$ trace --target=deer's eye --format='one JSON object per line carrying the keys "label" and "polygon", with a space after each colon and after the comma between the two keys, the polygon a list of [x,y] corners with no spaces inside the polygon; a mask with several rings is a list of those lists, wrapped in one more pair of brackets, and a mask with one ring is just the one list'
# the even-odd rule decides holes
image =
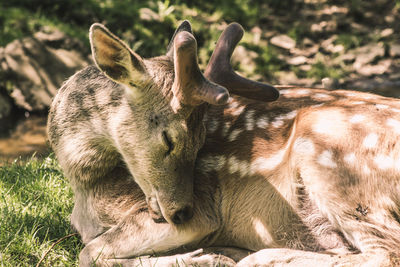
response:
{"label": "deer's eye", "polygon": [[164,143],[168,148],[168,149],[166,153],[167,156],[173,151],[174,147],[174,145],[171,139],[168,135],[166,131],[163,131],[162,134],[163,141]]}

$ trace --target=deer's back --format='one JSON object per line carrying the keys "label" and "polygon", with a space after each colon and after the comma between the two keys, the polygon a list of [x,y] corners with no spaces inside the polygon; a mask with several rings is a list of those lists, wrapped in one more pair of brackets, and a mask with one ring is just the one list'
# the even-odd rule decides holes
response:
{"label": "deer's back", "polygon": [[[368,207],[371,218],[378,218],[389,216],[391,211],[398,210],[394,203],[399,203],[400,161],[400,147],[397,143],[400,132],[400,104],[398,100],[365,93],[346,91],[330,91],[301,88],[286,88],[281,90],[281,97],[277,102],[267,103],[251,101],[234,97],[226,107],[211,107],[206,122],[208,132],[206,144],[200,154],[198,170],[202,175],[214,175],[218,177],[224,195],[228,196],[222,204],[222,210],[224,214],[226,231],[232,233],[243,242],[250,242],[247,246],[257,249],[267,246],[307,247],[311,249],[332,248],[343,245],[341,238],[334,230],[335,226],[328,222],[327,215],[341,219],[345,217],[364,219],[359,206]],[[259,236],[259,239],[249,238],[248,229],[256,229],[252,236]],[[313,231],[317,232],[323,230],[325,234],[313,235]],[[381,198],[382,194],[390,197]]]}

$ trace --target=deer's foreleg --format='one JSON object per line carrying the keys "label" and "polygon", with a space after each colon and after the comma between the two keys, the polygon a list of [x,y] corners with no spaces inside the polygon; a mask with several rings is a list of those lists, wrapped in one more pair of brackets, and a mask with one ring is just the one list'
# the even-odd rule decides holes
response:
{"label": "deer's foreleg", "polygon": [[153,258],[145,258],[141,259],[136,257],[145,255],[162,254],[183,246],[198,245],[206,236],[215,231],[218,225],[204,219],[200,218],[199,210],[195,210],[194,218],[189,222],[184,225],[176,226],[166,223],[155,223],[151,218],[147,211],[137,211],[127,214],[124,219],[101,235],[89,242],[81,252],[80,257],[80,266],[90,266],[94,264],[100,266],[119,263],[125,266],[135,266],[135,264],[142,262],[146,262],[150,265],[155,261],[164,261],[167,266],[171,260],[172,265],[181,260],[190,261],[208,261],[215,256],[201,256],[193,258],[192,256],[202,253],[188,254],[183,254],[155,259]]}

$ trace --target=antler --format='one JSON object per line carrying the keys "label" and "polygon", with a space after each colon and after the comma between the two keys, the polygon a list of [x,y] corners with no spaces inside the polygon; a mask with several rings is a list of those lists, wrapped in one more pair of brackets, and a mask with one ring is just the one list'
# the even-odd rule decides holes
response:
{"label": "antler", "polygon": [[234,50],[234,49],[243,36],[244,31],[241,25],[237,23],[231,23],[223,32],[218,40],[214,51],[208,64],[204,75],[210,80],[227,88],[230,93],[256,100],[265,101],[273,101],[279,98],[279,92],[275,87],[265,84],[244,78],[235,73],[230,64],[230,59]]}
{"label": "antler", "polygon": [[175,35],[173,42],[173,52],[175,75],[174,83],[172,89],[175,96],[181,103],[194,106],[198,105],[204,101],[209,103],[218,105],[221,104],[225,104],[229,98],[229,93],[227,89],[210,81],[205,78],[198,67],[197,56],[197,42],[193,35],[187,31],[180,31]]}

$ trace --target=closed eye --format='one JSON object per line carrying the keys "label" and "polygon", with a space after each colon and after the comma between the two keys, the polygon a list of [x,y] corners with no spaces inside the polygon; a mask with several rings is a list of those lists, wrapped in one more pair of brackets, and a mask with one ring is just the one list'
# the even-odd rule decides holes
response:
{"label": "closed eye", "polygon": [[168,147],[168,151],[166,153],[167,156],[173,151],[174,147],[174,146],[166,131],[163,131],[162,133],[163,141],[167,146]]}

